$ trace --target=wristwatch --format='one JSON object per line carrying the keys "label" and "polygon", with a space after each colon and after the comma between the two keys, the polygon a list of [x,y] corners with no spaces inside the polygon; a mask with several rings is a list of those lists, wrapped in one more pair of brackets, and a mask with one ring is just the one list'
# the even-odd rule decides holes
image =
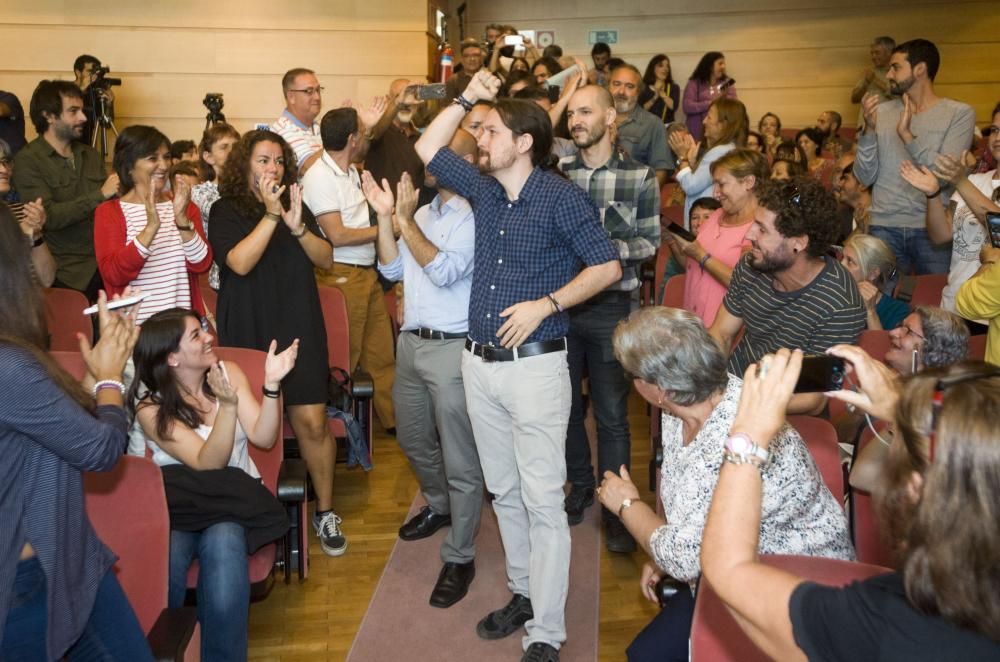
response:
{"label": "wristwatch", "polygon": [[770,461],[770,452],[760,447],[745,433],[734,433],[724,441],[725,460],[735,464],[749,463],[759,468],[763,468]]}
{"label": "wristwatch", "polygon": [[624,510],[628,509],[633,503],[633,499],[629,498],[625,498],[622,502],[618,510],[618,516],[621,520]]}

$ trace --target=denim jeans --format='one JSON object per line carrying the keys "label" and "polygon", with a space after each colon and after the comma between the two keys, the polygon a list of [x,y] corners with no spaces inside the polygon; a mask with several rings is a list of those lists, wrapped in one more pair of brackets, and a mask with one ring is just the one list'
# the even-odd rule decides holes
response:
{"label": "denim jeans", "polygon": [[197,589],[197,605],[198,619],[201,626],[201,658],[212,662],[245,660],[247,656],[248,624],[250,592],[246,539],[243,527],[233,522],[221,522],[199,532],[171,530],[170,551],[169,607],[183,607],[186,592],[188,569],[195,558],[200,562]]}
{"label": "denim jeans", "polygon": [[[99,586],[91,612],[81,636],[65,654],[71,662],[85,661],[104,662],[152,662],[153,658],[138,621],[112,570],[109,570]],[[37,557],[19,561],[0,649],[0,660],[49,660],[46,650],[47,605],[46,578]]]}
{"label": "denim jeans", "polygon": [[884,226],[871,226],[870,234],[884,241],[895,254],[897,262],[897,270],[902,276],[912,272],[919,275],[926,274],[949,273],[951,257],[951,243],[936,245],[930,240],[926,229],[916,228],[900,228]]}
{"label": "denim jeans", "polygon": [[589,375],[590,399],[593,406],[597,429],[597,480],[608,470],[618,473],[621,465],[630,466],[630,434],[628,422],[628,402],[630,383],[613,353],[612,336],[617,324],[629,314],[631,309],[631,296],[625,292],[606,292],[571,310],[568,340],[568,357],[572,398],[566,445],[567,477],[573,486],[590,488],[596,484],[588,438],[584,425],[585,413],[581,389],[585,365]]}
{"label": "denim jeans", "polygon": [[681,590],[671,598],[653,619],[643,629],[630,644],[626,651],[628,662],[686,662],[689,658],[689,641],[694,609],[695,598],[689,590]]}

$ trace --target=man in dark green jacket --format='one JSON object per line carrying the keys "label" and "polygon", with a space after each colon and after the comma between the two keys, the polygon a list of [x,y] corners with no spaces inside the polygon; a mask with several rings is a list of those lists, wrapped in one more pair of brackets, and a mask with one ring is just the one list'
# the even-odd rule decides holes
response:
{"label": "man in dark green jacket", "polygon": [[35,89],[30,104],[30,116],[39,136],[19,152],[15,158],[14,185],[22,200],[42,199],[47,215],[44,236],[57,265],[55,286],[79,290],[94,301],[101,284],[96,264],[93,239],[94,209],[103,201],[118,193],[119,181],[117,174],[106,175],[105,165],[97,151],[79,141],[86,121],[80,89],[72,82],[43,80]]}

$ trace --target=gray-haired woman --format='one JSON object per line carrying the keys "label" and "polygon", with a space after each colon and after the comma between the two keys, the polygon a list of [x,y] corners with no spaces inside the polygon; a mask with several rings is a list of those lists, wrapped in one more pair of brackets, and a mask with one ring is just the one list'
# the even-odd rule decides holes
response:
{"label": "gray-haired woman", "polygon": [[[750,461],[765,464],[759,552],[854,559],[843,510],[829,492],[799,434],[785,424],[770,447],[769,455],[755,456],[745,438],[729,435],[742,388],[742,379],[727,373],[727,359],[694,313],[665,307],[641,308],[620,324],[613,337],[615,356],[632,377],[637,391],[650,403],[663,409],[663,457],[660,492],[665,519],[639,500],[639,492],[623,466],[620,477],[607,471],[598,492],[602,504],[618,516],[655,562],[644,565],[640,586],[645,597],[657,603],[654,587],[665,573],[694,587],[701,573],[699,558],[703,527],[725,453],[748,455]],[[694,603],[692,591],[681,590],[629,645],[628,660],[687,660],[689,635]]]}

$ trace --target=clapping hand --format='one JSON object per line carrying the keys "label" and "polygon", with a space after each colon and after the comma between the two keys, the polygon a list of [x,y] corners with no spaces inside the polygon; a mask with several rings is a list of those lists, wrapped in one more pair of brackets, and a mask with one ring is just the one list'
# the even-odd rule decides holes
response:
{"label": "clapping hand", "polygon": [[765,355],[760,361],[749,366],[744,375],[742,391],[731,433],[743,432],[760,447],[766,449],[785,422],[787,408],[801,369],[803,354],[801,350],[780,349],[774,354]]}
{"label": "clapping hand", "polygon": [[238,394],[237,390],[230,382],[228,375],[222,362],[218,362],[209,369],[207,377],[207,381],[218,401],[222,404],[234,406],[238,404]]}
{"label": "clapping hand", "polygon": [[[107,294],[102,289],[98,296],[98,314],[100,334],[99,342],[92,346],[89,339],[83,334],[77,334],[81,354],[87,367],[88,374],[96,380],[120,380],[124,366],[131,354],[139,333],[139,327],[136,323],[136,316],[138,312],[138,306],[133,306],[128,313],[107,310]],[[129,296],[139,293],[127,287],[122,296]]]}
{"label": "clapping hand", "polygon": [[876,130],[877,114],[877,108],[881,102],[881,98],[876,94],[866,94],[862,99],[862,108],[866,127],[872,130]]}
{"label": "clapping hand", "polygon": [[265,361],[264,370],[264,385],[270,389],[276,390],[283,378],[287,376],[294,366],[296,361],[300,343],[299,339],[295,339],[284,351],[277,353],[277,340],[271,341]]}
{"label": "clapping hand", "polygon": [[964,164],[968,154],[967,150],[962,153],[961,158],[957,160],[949,155],[941,154],[936,158],[933,172],[939,178],[955,186],[967,176],[967,170]]}
{"label": "clapping hand", "polygon": [[417,205],[418,195],[411,178],[409,174],[404,172],[397,186],[396,201],[395,209],[398,222],[404,224],[413,220],[413,215]]}
{"label": "clapping hand", "polygon": [[258,191],[267,211],[272,214],[281,215],[283,211],[282,203],[280,199],[286,188],[284,185],[278,186],[279,182],[275,178],[273,174],[268,173],[263,175],[257,182]]}
{"label": "clapping hand", "polygon": [[368,170],[365,170],[361,176],[362,190],[368,202],[380,218],[385,217],[391,217],[395,204],[394,196],[390,185],[387,179],[383,178],[380,186]]}
{"label": "clapping hand", "polygon": [[826,353],[842,358],[846,361],[846,374],[855,374],[859,391],[843,390],[828,392],[826,395],[852,405],[871,415],[884,420],[893,420],[899,389],[898,374],[883,363],[874,359],[859,347],[848,345],[837,345],[830,348]]}
{"label": "clapping hand", "polygon": [[940,187],[937,176],[931,170],[925,166],[919,166],[914,164],[909,161],[903,161],[900,166],[900,176],[912,186],[928,196],[934,194]]}
{"label": "clapping hand", "polygon": [[29,236],[34,237],[40,234],[46,222],[46,212],[41,198],[38,198],[34,201],[25,202],[22,209],[23,213],[23,219],[20,223],[23,232]]}
{"label": "clapping hand", "polygon": [[292,234],[298,235],[303,223],[302,218],[302,187],[297,183],[292,183],[289,190],[290,196],[288,210],[282,210],[281,215],[284,222]]}
{"label": "clapping hand", "polygon": [[912,141],[914,137],[910,129],[914,109],[914,105],[908,93],[902,94],[903,108],[897,126],[897,133],[902,141],[907,144]]}
{"label": "clapping hand", "polygon": [[172,190],[173,194],[172,202],[175,219],[180,219],[185,216],[185,212],[190,201],[191,197],[191,188],[187,181],[182,176],[178,175],[174,178]]}

